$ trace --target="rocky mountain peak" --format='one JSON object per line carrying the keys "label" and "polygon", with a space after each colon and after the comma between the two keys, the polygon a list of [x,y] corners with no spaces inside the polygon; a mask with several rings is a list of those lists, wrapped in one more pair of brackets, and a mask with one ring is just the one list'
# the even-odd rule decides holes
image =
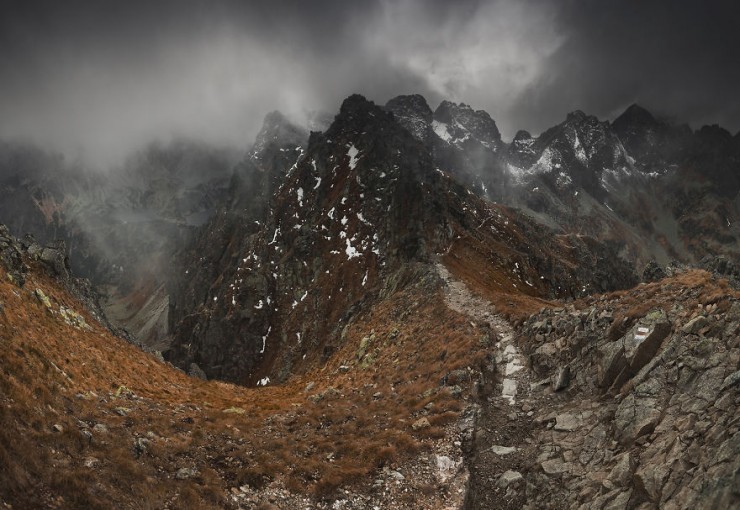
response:
{"label": "rocky mountain peak", "polygon": [[575,110],[575,111],[568,113],[566,117],[566,122],[574,122],[578,123],[582,122],[588,118],[589,116],[580,110]]}
{"label": "rocky mountain peak", "polygon": [[265,157],[264,153],[270,149],[270,146],[278,146],[281,148],[304,146],[308,137],[306,130],[293,123],[279,111],[275,110],[266,115],[263,124],[247,157],[257,161]]}
{"label": "rocky mountain peak", "polygon": [[465,141],[469,138],[473,138],[491,150],[495,150],[501,145],[501,135],[494,121],[487,112],[480,110],[473,110],[469,105],[462,103],[458,104],[444,100],[435,111],[433,117],[435,123],[434,130],[442,140],[460,143]]}
{"label": "rocky mountain peak", "polygon": [[508,157],[512,164],[519,168],[527,168],[531,166],[536,159],[536,139],[527,131],[523,130],[519,130],[515,135],[508,149]]}
{"label": "rocky mountain peak", "polygon": [[711,142],[723,145],[731,143],[733,137],[730,132],[716,124],[711,125],[703,125],[696,133],[698,138],[703,141]]}
{"label": "rocky mountain peak", "polygon": [[621,115],[614,120],[612,124],[613,128],[619,132],[624,132],[630,129],[635,129],[639,127],[646,128],[655,128],[660,124],[649,111],[635,103],[627,108]]}
{"label": "rocky mountain peak", "polygon": [[424,97],[418,94],[398,96],[388,101],[385,106],[385,109],[393,113],[397,121],[412,134],[416,138],[427,145],[431,143],[433,132],[431,128],[433,117],[433,113],[426,101]]}

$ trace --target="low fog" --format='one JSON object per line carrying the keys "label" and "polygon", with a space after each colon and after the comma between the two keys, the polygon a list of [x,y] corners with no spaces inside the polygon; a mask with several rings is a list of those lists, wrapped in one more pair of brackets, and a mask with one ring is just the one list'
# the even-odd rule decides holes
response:
{"label": "low fog", "polygon": [[357,91],[381,104],[398,94],[422,93],[434,109],[441,99],[462,101],[489,112],[507,140],[520,128],[536,133],[563,120],[575,108],[610,119],[634,102],[697,128],[704,123],[718,123],[735,133],[740,129],[740,42],[734,28],[740,23],[737,6],[730,2],[625,2],[607,4],[603,2],[499,1],[255,2],[199,1],[127,2],[99,1],[3,2],[0,14],[0,139],[31,141],[102,169],[118,165],[128,153],[152,141],[183,137],[247,150],[268,111],[278,109],[302,124],[315,111],[335,112],[344,97]]}

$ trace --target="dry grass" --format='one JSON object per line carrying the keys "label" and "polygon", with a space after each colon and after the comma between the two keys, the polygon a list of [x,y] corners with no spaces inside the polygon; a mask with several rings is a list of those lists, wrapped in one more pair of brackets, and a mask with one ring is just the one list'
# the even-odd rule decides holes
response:
{"label": "dry grass", "polygon": [[[3,466],[0,497],[18,508],[161,508],[166,501],[178,508],[222,508],[229,505],[228,489],[246,484],[257,488],[276,480],[297,491],[324,498],[343,485],[357,483],[379,467],[394,465],[430,446],[431,441],[444,436],[444,426],[454,421],[463,406],[439,382],[454,369],[478,365],[483,358],[477,340],[481,336],[467,320],[446,308],[441,295],[408,290],[398,293],[355,320],[347,330],[346,339],[329,360],[280,386],[256,389],[191,378],[113,336],[85,314],[92,331],[76,330],[47,311],[31,293],[40,287],[54,303],[82,311],[80,304],[37,271],[22,290],[10,284],[0,269],[0,378],[0,462]],[[424,414],[434,426],[416,433],[410,424]],[[356,359],[360,339],[375,333],[364,358]],[[196,467],[198,475],[183,481],[173,476],[182,467]],[[107,432],[94,431],[95,424],[105,424]],[[83,435],[83,430],[92,431],[92,442]],[[310,381],[315,385],[308,393],[304,390]],[[52,430],[57,423],[64,432]]]}

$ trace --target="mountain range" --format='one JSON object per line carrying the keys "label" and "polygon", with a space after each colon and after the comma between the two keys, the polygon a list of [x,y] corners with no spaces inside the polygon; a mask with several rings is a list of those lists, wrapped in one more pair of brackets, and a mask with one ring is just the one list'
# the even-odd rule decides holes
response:
{"label": "mountain range", "polygon": [[[148,504],[160,507],[302,508],[308,498],[321,508],[423,507],[706,508],[737,503],[739,304],[740,137],[714,125],[695,130],[659,119],[635,104],[610,123],[578,111],[536,137],[521,130],[506,144],[489,113],[444,100],[434,112],[421,95],[399,96],[382,106],[352,94],[332,120],[309,132],[277,112],[268,114],[253,146],[242,155],[189,140],[152,145],[132,156],[120,171],[105,175],[76,167],[36,147],[5,143],[0,148],[0,220],[9,226],[0,236],[4,274],[0,304],[7,367],[2,378],[5,392],[3,453],[14,474],[0,494],[13,504],[100,506],[110,497],[120,507],[136,506],[125,486],[144,488],[151,479],[162,483]],[[75,478],[59,483],[44,466],[43,453],[56,444],[52,465],[74,467]],[[11,433],[35,438],[26,468]],[[121,434],[121,443],[94,429],[98,423]],[[123,465],[126,477],[102,482]],[[33,419],[34,399],[46,407]],[[75,275],[90,278],[92,288],[77,281]],[[36,380],[28,396],[23,380]],[[120,335],[151,354],[125,344]]]}

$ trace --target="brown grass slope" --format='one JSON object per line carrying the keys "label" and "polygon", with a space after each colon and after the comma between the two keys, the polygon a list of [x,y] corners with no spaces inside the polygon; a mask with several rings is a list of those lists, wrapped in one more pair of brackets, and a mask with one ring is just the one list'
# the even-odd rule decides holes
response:
{"label": "brown grass slope", "polygon": [[[325,365],[289,380],[286,385],[254,389],[192,378],[112,335],[81,310],[82,306],[35,267],[23,289],[13,285],[0,267],[0,502],[15,508],[221,508],[235,506],[229,491],[244,485],[257,487],[276,482],[295,492],[324,497],[342,485],[365,482],[367,475],[383,465],[391,466],[428,447],[445,432],[445,425],[455,420],[462,405],[440,381],[453,370],[478,364],[482,357],[481,332],[465,318],[447,309],[435,282],[412,286],[392,296],[348,325],[342,343]],[[59,304],[82,312],[91,330],[78,329],[65,323],[58,314]],[[433,426],[417,432],[410,426],[423,413]],[[41,289],[51,300],[50,310],[37,299],[34,290]],[[175,475],[184,468],[196,470],[181,480]]]}

